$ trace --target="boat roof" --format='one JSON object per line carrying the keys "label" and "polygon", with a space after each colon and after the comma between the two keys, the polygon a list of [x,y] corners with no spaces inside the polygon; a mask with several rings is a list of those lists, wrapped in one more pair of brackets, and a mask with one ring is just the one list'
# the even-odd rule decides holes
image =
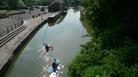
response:
{"label": "boat roof", "polygon": [[48,17],[55,17],[56,15],[60,13],[60,11],[59,11],[55,13]]}

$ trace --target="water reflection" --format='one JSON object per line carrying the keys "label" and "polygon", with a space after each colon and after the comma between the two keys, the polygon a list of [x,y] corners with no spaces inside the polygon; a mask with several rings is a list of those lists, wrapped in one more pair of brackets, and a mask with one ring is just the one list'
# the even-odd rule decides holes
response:
{"label": "water reflection", "polygon": [[48,74],[47,70],[49,66],[50,66],[52,62],[50,61],[53,61],[54,56],[53,58],[52,53],[54,52],[51,51],[47,52],[42,49],[44,48],[41,49],[38,51],[40,56],[39,56],[44,62],[45,63],[41,66],[41,70],[39,76],[40,77],[48,77],[49,74]]}
{"label": "water reflection", "polygon": [[73,11],[76,12],[77,12],[81,9],[80,8],[79,6],[75,6],[74,8],[73,6]]}
{"label": "water reflection", "polygon": [[65,13],[65,15],[61,15],[60,18],[53,22],[52,23],[48,22],[48,24],[50,27],[55,25],[56,24],[60,24],[64,19],[66,15]]}
{"label": "water reflection", "polygon": [[[90,40],[86,37],[82,37],[82,36],[87,34],[87,33],[82,24],[80,20],[80,12],[74,12],[74,10],[73,9],[69,9],[67,14],[64,18],[63,21],[59,23],[54,25],[55,26],[50,26],[46,23],[35,35],[29,42],[26,46],[21,52],[22,52],[15,62],[16,63],[13,63],[7,72],[5,76],[6,77],[39,77],[43,76],[47,77],[46,74],[46,69],[48,66],[46,65],[50,65],[50,62],[53,57],[54,57],[58,58],[65,67],[64,66],[64,70],[67,70],[67,65],[69,64],[79,51],[80,49],[80,45]],[[51,45],[55,48],[47,54],[40,49],[43,47],[43,43],[46,43],[44,42],[48,43],[53,44]],[[66,71],[64,73],[66,76]]]}

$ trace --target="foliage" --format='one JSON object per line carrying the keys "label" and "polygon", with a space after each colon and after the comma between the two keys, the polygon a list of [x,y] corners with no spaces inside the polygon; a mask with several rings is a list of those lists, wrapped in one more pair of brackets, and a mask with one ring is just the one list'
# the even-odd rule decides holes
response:
{"label": "foliage", "polygon": [[69,0],[64,0],[65,4],[67,5],[69,2]]}
{"label": "foliage", "polygon": [[17,2],[18,4],[17,0],[8,0],[8,2],[7,2],[11,10],[12,9],[16,9],[17,7]]}
{"label": "foliage", "polygon": [[35,6],[38,5],[43,5],[44,6],[48,5],[49,1],[50,0],[7,0],[6,4],[4,6],[0,6],[0,9],[21,9],[25,7]]}
{"label": "foliage", "polygon": [[106,77],[137,77],[137,74],[135,73],[138,73],[138,69],[137,65],[134,65],[130,67],[125,66],[125,64],[120,62],[121,61],[117,61],[120,59],[116,58],[118,57],[112,54],[109,55],[104,58],[103,59],[103,60],[105,64],[104,64],[101,66],[99,67],[102,67],[104,69],[104,73],[103,76]]}
{"label": "foliage", "polygon": [[21,0],[19,0],[18,3],[18,7],[20,8],[25,7],[25,5],[23,1]]}
{"label": "foliage", "polygon": [[17,9],[25,7],[25,5],[23,1],[21,0],[8,0],[7,2],[9,6],[10,9]]}
{"label": "foliage", "polygon": [[97,77],[97,76],[101,77],[103,74],[103,69],[102,68],[98,66],[93,66],[95,67],[88,67],[85,71],[84,77]]}
{"label": "foliage", "polygon": [[39,5],[41,5],[45,6],[49,4],[49,0],[40,0],[36,3]]}
{"label": "foliage", "polygon": [[89,42],[85,45],[80,46],[82,47],[80,54],[77,56],[73,62],[69,67],[69,73],[70,77],[76,76],[81,77],[83,77],[84,71],[87,67],[94,65],[101,65],[101,62],[100,61],[103,56],[101,56],[102,54],[98,48],[97,48],[95,44],[92,44]]}
{"label": "foliage", "polygon": [[3,5],[5,6],[0,6],[0,10],[8,10],[9,8],[9,6],[7,5]]}
{"label": "foliage", "polygon": [[137,53],[138,47],[138,38],[136,32],[137,34],[138,26],[137,13],[136,8],[137,10],[137,6],[136,2],[128,0],[81,0],[81,20],[83,21],[84,25],[88,30],[89,34],[92,38],[91,42],[81,46],[81,51],[79,54],[70,65],[68,75],[69,73],[69,77],[75,77],[73,76],[82,77],[138,77],[138,51]]}
{"label": "foliage", "polygon": [[5,10],[0,10],[0,17],[8,16],[7,15],[7,11]]}
{"label": "foliage", "polygon": [[36,4],[36,0],[23,0],[23,1],[26,5],[27,6],[32,6]]}
{"label": "foliage", "polygon": [[134,44],[129,43],[131,44],[128,43],[126,44],[122,47],[116,48],[112,50],[112,52],[118,59],[118,61],[119,59],[121,63],[126,63],[124,64],[128,66],[135,65],[137,62],[138,64],[138,51],[137,53],[138,48],[138,44],[136,44],[132,43]]}

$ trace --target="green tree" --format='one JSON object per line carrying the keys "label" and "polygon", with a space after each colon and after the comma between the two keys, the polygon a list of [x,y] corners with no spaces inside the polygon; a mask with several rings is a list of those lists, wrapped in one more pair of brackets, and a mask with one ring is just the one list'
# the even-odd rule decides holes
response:
{"label": "green tree", "polygon": [[8,0],[8,4],[11,10],[12,9],[16,9],[17,8],[18,0]]}
{"label": "green tree", "polygon": [[27,6],[31,6],[36,5],[37,1],[38,0],[23,0],[23,1]]}
{"label": "green tree", "polygon": [[138,51],[137,53],[138,47],[138,38],[136,33],[138,32],[138,26],[137,13],[138,15],[137,9],[136,11],[138,5],[137,5],[135,1],[125,0],[81,0],[81,18],[86,28],[86,29],[90,28],[89,30],[89,34],[92,38],[91,42],[88,43],[82,46],[80,54],[75,59],[69,67],[69,76],[72,77],[76,76],[81,77],[96,77],[97,75],[100,77],[137,77],[138,75]]}
{"label": "green tree", "polygon": [[26,6],[22,0],[18,0],[18,7],[21,8]]}
{"label": "green tree", "polygon": [[7,2],[9,6],[10,9],[19,9],[20,8],[25,7],[25,5],[23,1],[21,0],[8,0]]}
{"label": "green tree", "polygon": [[36,2],[38,3],[36,4],[46,6],[49,4],[49,0],[40,0]]}

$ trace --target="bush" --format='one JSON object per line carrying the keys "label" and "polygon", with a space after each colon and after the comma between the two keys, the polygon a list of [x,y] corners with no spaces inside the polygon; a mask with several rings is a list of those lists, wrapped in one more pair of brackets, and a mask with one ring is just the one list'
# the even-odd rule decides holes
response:
{"label": "bush", "polygon": [[87,44],[80,46],[82,47],[81,50],[80,54],[78,55],[77,56],[69,66],[69,72],[68,73],[70,77],[76,76],[81,77],[83,77],[84,73],[84,70],[90,66],[95,65],[101,65],[101,60],[103,56],[102,55],[102,54],[98,48],[97,46],[96,48],[96,45],[90,42],[87,43]]}
{"label": "bush", "polygon": [[125,64],[120,62],[119,60],[115,55],[111,54],[110,55],[104,58],[103,61],[106,63],[103,65],[99,67],[102,67],[104,69],[103,73],[104,71],[104,75],[102,76],[107,77],[137,77],[138,69],[138,65],[134,65],[130,67],[125,66]]}
{"label": "bush", "polygon": [[0,17],[3,17],[8,16],[7,11],[5,10],[0,10]]}
{"label": "bush", "polygon": [[69,67],[69,76],[72,77],[76,76],[77,77],[96,77],[96,75],[100,77],[138,77],[138,51],[137,53],[138,47],[138,38],[136,32],[137,34],[138,28],[138,21],[136,17],[137,17],[137,11],[136,13],[137,6],[136,2],[128,0],[84,0],[81,2],[83,7],[81,15],[83,16],[81,18],[85,26],[88,31],[92,38],[91,42],[81,46],[81,51]]}
{"label": "bush", "polygon": [[9,6],[7,5],[3,6],[0,6],[0,10],[9,10]]}
{"label": "bush", "polygon": [[104,70],[99,66],[90,66],[92,67],[88,67],[85,71],[84,77],[102,77],[103,76],[103,72]]}
{"label": "bush", "polygon": [[133,43],[128,43],[126,44],[122,47],[116,48],[112,50],[112,52],[118,59],[119,60],[121,61],[119,62],[126,64],[124,65],[130,66],[134,65],[138,63],[138,51],[137,53],[138,49],[138,44],[133,44],[135,43],[131,44]]}
{"label": "bush", "polygon": [[25,7],[25,5],[23,1],[21,0],[8,0],[8,2],[7,2],[11,10],[12,9],[23,9],[21,8]]}

